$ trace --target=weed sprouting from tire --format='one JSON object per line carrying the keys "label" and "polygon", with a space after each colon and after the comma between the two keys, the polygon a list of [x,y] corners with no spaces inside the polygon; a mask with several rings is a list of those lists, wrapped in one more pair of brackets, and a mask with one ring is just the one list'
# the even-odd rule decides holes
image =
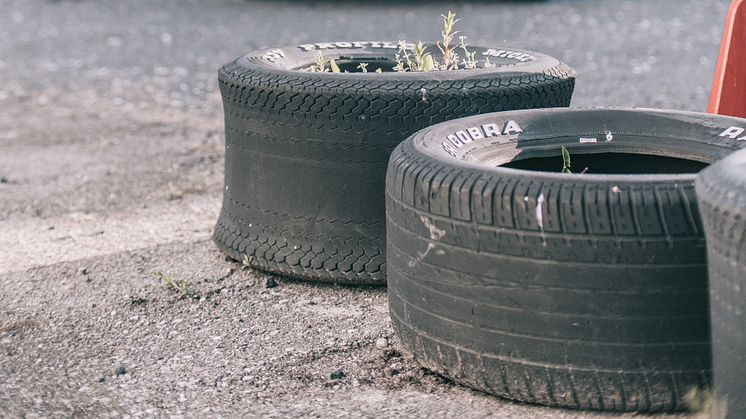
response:
{"label": "weed sprouting from tire", "polygon": [[251,264],[253,259],[253,257],[249,255],[244,254],[243,257],[241,264],[242,262],[242,269],[245,270],[251,270],[252,268]]}
{"label": "weed sprouting from tire", "polygon": [[[398,72],[426,72],[440,70],[478,69],[476,57],[476,52],[469,51],[466,41],[467,37],[462,35],[458,37],[459,43],[453,44],[455,37],[462,32],[455,30],[455,25],[460,21],[452,11],[448,11],[446,15],[442,15],[441,40],[435,42],[443,57],[441,63],[434,59],[421,41],[417,42],[412,50],[414,61],[410,57],[406,41],[399,41],[397,53],[395,57],[397,64],[393,69]],[[495,68],[493,64],[486,58],[483,68]],[[456,49],[463,51],[464,57],[460,62]]]}
{"label": "weed sprouting from tire", "polygon": [[684,396],[685,403],[690,412],[699,413],[705,413],[711,410],[713,399],[713,395],[711,390],[707,388],[691,387]]}
{"label": "weed sprouting from tire", "polygon": [[[571,156],[568,150],[565,146],[561,146],[561,153],[563,161],[563,165],[560,173],[567,174],[572,174],[571,167]],[[579,174],[584,174],[588,171],[588,167],[585,167]]]}
{"label": "weed sprouting from tire", "polygon": [[561,173],[570,174],[572,174],[571,167],[571,157],[569,152],[565,146],[561,146],[561,152],[563,161],[563,165],[561,171]]}
{"label": "weed sprouting from tire", "polygon": [[441,15],[443,23],[441,32],[442,40],[435,43],[443,54],[443,58],[442,69],[447,70],[454,69],[458,69],[458,56],[451,48],[451,43],[453,39],[460,31],[454,31],[455,24],[461,19],[456,19],[456,14],[449,10],[447,15]]}
{"label": "weed sprouting from tire", "polygon": [[329,58],[324,55],[323,51],[317,49],[315,59],[315,63],[309,67],[303,70],[309,72],[325,72],[340,73],[340,69],[333,58]]}
{"label": "weed sprouting from tire", "polygon": [[[396,72],[427,72],[434,71],[478,69],[478,64],[475,52],[469,51],[466,41],[467,37],[462,35],[458,36],[458,42],[454,43],[456,36],[462,32],[455,29],[455,25],[461,20],[456,18],[456,14],[449,10],[446,15],[441,15],[442,20],[441,31],[441,39],[435,43],[442,55],[442,61],[437,61],[427,49],[427,45],[421,41],[414,44],[409,44],[404,40],[398,41],[398,49],[395,56],[395,66],[391,69]],[[302,70],[308,72],[324,72],[341,73],[340,69],[334,59],[326,57],[321,50],[317,50],[314,64]],[[362,62],[355,68],[363,73],[368,73],[368,63]],[[486,69],[497,67],[491,62],[486,56],[482,67]],[[463,53],[464,58],[460,59],[457,49]],[[382,73],[383,69],[377,68],[374,73]]]}

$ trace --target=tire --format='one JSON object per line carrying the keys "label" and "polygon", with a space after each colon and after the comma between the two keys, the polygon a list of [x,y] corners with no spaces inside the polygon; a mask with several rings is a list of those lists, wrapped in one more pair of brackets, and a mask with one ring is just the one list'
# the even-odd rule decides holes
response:
{"label": "tire", "polygon": [[746,323],[746,151],[740,151],[704,170],[696,180],[696,190],[706,235],[708,254],[714,389],[713,418],[746,418],[746,397],[743,390],[743,380],[746,375],[746,333],[743,328]]}
{"label": "tire", "polygon": [[[260,51],[235,60],[218,71],[224,106],[226,134],[225,187],[222,210],[213,238],[221,250],[237,260],[249,255],[253,267],[287,276],[334,283],[385,284],[385,224],[384,179],[389,155],[395,146],[420,128],[452,118],[498,110],[569,105],[574,84],[574,71],[555,59],[535,52],[515,51],[510,58],[491,58],[496,68],[422,73],[372,72],[378,65],[390,70],[394,56],[393,44],[357,42],[313,45]],[[322,48],[326,57],[335,57],[341,69],[350,68],[356,60],[370,62],[371,72],[342,74],[295,71],[313,64],[317,48]],[[472,48],[480,57],[490,49]]]}
{"label": "tire", "polygon": [[[465,385],[517,401],[581,409],[648,412],[682,410],[685,392],[709,385],[710,361],[705,245],[694,192],[694,177],[699,168],[725,156],[744,143],[721,135],[742,120],[694,113],[623,109],[573,110],[557,109],[495,113],[450,121],[420,131],[398,146],[391,156],[386,181],[389,310],[404,350],[427,368]],[[628,153],[642,162],[649,158],[638,154],[678,157],[689,174],[562,174],[561,145],[568,147],[574,159],[598,157],[612,166],[619,155],[597,155],[593,153]],[[554,173],[500,167],[540,156],[555,156]]]}

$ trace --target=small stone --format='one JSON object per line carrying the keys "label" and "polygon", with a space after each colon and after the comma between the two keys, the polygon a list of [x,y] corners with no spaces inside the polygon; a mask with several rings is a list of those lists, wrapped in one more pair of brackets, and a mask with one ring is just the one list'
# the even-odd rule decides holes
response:
{"label": "small stone", "polygon": [[383,349],[387,348],[388,344],[388,340],[385,338],[381,337],[381,338],[376,339],[375,344],[378,349]]}
{"label": "small stone", "polygon": [[121,365],[114,370],[114,371],[117,376],[123,375],[127,373],[127,370],[125,366]]}
{"label": "small stone", "polygon": [[141,297],[130,296],[130,304],[135,306],[144,305],[149,303],[149,300],[146,299]]}
{"label": "small stone", "polygon": [[90,271],[88,271],[90,270],[86,267],[80,269],[80,273],[83,275],[88,275]]}
{"label": "small stone", "polygon": [[104,383],[106,379],[104,376],[101,376],[98,380],[99,383]]}
{"label": "small stone", "polygon": [[278,285],[274,278],[274,277],[269,276],[267,279],[265,285],[266,288],[271,289],[269,288],[274,288]]}
{"label": "small stone", "polygon": [[9,181],[8,178],[4,176],[0,176],[0,183],[6,184],[10,182]]}
{"label": "small stone", "polygon": [[330,374],[330,379],[334,380],[338,380],[342,379],[346,376],[344,372],[342,370],[338,370],[333,372]]}

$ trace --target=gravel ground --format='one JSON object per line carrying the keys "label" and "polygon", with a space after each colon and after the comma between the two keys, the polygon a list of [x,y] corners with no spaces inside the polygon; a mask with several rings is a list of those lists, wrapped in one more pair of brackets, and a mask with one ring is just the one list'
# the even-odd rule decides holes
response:
{"label": "gravel ground", "polygon": [[[208,239],[222,199],[222,114],[215,74],[220,64],[256,48],[327,40],[376,39],[428,39],[436,37],[438,14],[450,8],[458,12],[472,44],[535,49],[561,58],[579,71],[574,106],[638,106],[704,110],[728,0],[596,0],[474,3],[402,2],[178,1],[80,1],[0,0],[0,335],[0,416],[323,416],[604,417],[611,416],[521,405],[472,392],[422,370],[398,352],[387,314],[385,290],[312,285],[242,270],[239,264],[225,261]],[[182,291],[163,286],[164,280],[186,286]]]}

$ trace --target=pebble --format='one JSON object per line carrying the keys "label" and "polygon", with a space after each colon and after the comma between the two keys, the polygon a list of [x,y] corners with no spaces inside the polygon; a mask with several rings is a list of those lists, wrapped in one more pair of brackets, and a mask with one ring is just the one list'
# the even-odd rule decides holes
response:
{"label": "pebble", "polygon": [[273,288],[277,287],[277,283],[273,277],[268,277],[265,284],[265,287],[269,289],[269,288]]}
{"label": "pebble", "polygon": [[379,349],[383,349],[387,348],[388,344],[388,340],[385,338],[382,337],[375,340],[375,346]]}
{"label": "pebble", "polygon": [[330,374],[330,379],[334,380],[338,380],[342,379],[346,376],[344,372],[341,370],[336,370]]}
{"label": "pebble", "polygon": [[114,371],[117,376],[123,375],[127,373],[127,370],[125,366],[121,365],[114,370]]}

